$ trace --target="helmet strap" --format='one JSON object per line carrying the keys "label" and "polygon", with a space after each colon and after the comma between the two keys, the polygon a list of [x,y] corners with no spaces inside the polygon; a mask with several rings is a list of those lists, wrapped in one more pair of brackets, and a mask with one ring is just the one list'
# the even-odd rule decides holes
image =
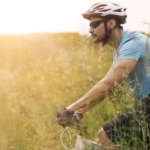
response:
{"label": "helmet strap", "polygon": [[104,20],[105,34],[105,36],[103,40],[102,39],[102,44],[104,47],[107,43],[108,38],[111,32],[111,30],[108,30],[107,23],[108,22]]}

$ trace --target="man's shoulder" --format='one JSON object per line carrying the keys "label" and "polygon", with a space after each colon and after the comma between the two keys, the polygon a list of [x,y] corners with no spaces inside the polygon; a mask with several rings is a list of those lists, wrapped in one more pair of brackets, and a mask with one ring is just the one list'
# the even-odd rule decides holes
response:
{"label": "man's shoulder", "polygon": [[122,32],[123,36],[126,37],[130,38],[144,35],[145,34],[140,33],[142,32],[134,31],[130,31],[126,30]]}
{"label": "man's shoulder", "polygon": [[148,36],[143,33],[142,33],[138,31],[132,31],[126,30],[122,32],[122,37],[125,38],[131,39],[134,38],[148,38]]}
{"label": "man's shoulder", "polygon": [[[130,46],[134,43],[135,44],[140,45],[138,44],[143,45],[143,43],[145,43],[148,37],[142,33],[137,31],[123,31],[121,37],[120,46],[125,45],[123,44]],[[129,44],[130,42],[131,44],[131,45]]]}

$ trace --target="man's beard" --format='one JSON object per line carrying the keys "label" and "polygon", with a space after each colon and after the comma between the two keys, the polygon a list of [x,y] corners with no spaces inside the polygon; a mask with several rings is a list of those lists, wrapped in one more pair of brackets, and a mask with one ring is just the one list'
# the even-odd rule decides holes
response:
{"label": "man's beard", "polygon": [[107,44],[108,35],[107,37],[106,35],[103,39],[95,41],[94,43],[96,44],[101,43],[103,47]]}
{"label": "man's beard", "polygon": [[103,48],[107,43],[107,38],[105,38],[101,41]]}

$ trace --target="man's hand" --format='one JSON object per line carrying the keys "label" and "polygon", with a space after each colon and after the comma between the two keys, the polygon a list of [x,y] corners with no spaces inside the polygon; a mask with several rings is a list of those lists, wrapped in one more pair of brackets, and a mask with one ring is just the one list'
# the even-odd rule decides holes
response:
{"label": "man's hand", "polygon": [[69,126],[73,126],[74,123],[79,123],[79,122],[83,117],[84,116],[80,113],[76,113],[73,111],[69,109],[63,108],[65,109],[63,109],[57,113],[56,117],[56,121],[58,124],[63,126],[64,127]]}

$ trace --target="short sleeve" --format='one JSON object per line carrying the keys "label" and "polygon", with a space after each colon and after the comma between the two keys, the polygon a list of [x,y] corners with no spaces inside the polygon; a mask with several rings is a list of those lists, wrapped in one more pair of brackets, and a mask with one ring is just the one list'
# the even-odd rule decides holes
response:
{"label": "short sleeve", "polygon": [[144,48],[142,44],[135,38],[133,38],[129,40],[122,44],[120,48],[119,47],[118,60],[123,59],[132,59],[137,61],[142,57],[143,53],[143,48]]}

